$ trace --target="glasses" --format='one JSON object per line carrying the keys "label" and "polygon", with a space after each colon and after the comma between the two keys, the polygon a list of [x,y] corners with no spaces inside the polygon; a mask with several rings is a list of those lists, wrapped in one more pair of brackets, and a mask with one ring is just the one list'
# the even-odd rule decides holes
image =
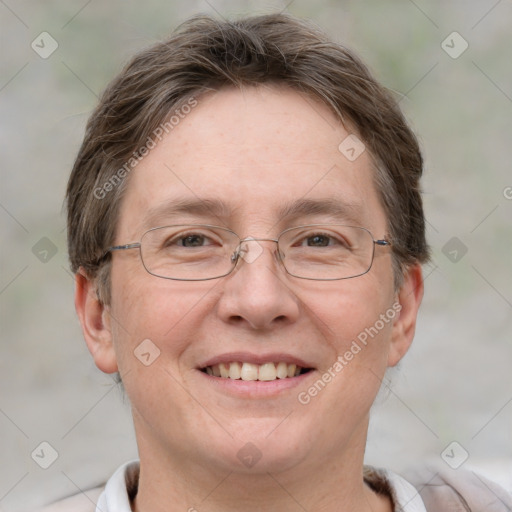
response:
{"label": "glasses", "polygon": [[376,246],[390,246],[391,242],[385,239],[375,240],[367,228],[334,224],[312,224],[285,229],[277,238],[241,238],[230,229],[211,225],[176,225],[152,228],[144,233],[140,242],[110,247],[105,253],[138,248],[143,265],[150,274],[161,278],[186,281],[197,281],[217,279],[228,275],[234,270],[241,259],[249,263],[255,261],[263,251],[260,241],[275,242],[277,246],[275,257],[289,275],[303,279],[328,281],[346,279],[360,276],[368,272],[372,265]]}

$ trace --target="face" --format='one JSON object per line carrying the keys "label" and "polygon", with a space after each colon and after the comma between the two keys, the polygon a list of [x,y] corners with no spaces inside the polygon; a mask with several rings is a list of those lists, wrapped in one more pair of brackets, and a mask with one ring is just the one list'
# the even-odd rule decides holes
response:
{"label": "face", "polygon": [[[111,297],[110,307],[98,309],[94,333],[86,332],[86,339],[99,367],[105,371],[119,370],[131,402],[141,457],[171,457],[180,463],[236,471],[281,471],[308,467],[349,454],[363,454],[368,414],[387,366],[396,364],[411,342],[421,289],[417,267],[405,277],[403,290],[394,290],[390,248],[377,246],[371,271],[356,278],[331,281],[302,280],[286,273],[276,256],[276,244],[271,241],[249,242],[253,257],[240,260],[234,272],[217,280],[188,282],[157,278],[144,270],[137,248],[113,253]],[[386,218],[373,182],[372,163],[367,151],[351,161],[337,147],[350,133],[325,106],[290,90],[261,87],[242,90],[226,89],[199,98],[197,106],[144,158],[130,177],[120,213],[116,244],[136,243],[149,228],[174,224],[209,224],[230,228],[241,237],[276,238],[285,229],[308,224],[345,224],[367,228],[376,240],[386,236]],[[229,363],[246,363],[247,375],[266,375],[270,380],[247,380],[218,376],[220,366],[236,378],[238,365]],[[267,363],[272,363],[283,378],[273,379]],[[87,323],[87,312],[81,312],[82,323]],[[248,460],[261,458],[254,467]],[[295,376],[296,366],[305,369]]]}

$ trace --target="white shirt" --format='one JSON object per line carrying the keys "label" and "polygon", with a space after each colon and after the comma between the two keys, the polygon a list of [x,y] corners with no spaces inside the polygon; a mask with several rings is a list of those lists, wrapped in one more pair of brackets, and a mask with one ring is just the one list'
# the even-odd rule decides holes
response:
{"label": "white shirt", "polygon": [[[108,481],[97,503],[96,512],[131,512],[130,500],[127,485],[127,481],[133,480],[134,473],[138,472],[138,461],[132,461],[121,466],[112,476]],[[384,475],[394,493],[395,508],[395,512],[427,512],[420,496],[415,488],[404,479],[391,471],[385,470]]]}

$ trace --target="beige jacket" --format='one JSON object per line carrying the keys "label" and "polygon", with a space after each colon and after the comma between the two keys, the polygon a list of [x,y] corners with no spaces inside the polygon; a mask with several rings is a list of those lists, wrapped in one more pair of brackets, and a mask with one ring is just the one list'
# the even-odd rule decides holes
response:
{"label": "beige jacket", "polygon": [[405,476],[409,482],[415,486],[422,498],[428,512],[512,512],[512,493],[506,491],[496,484],[474,472],[460,469],[454,470],[436,467],[438,468],[423,468],[408,472]]}
{"label": "beige jacket", "polygon": [[[512,494],[506,491],[499,486],[473,472],[460,469],[453,470],[437,467],[435,468],[423,468],[407,472],[405,477],[417,490],[428,512],[512,512]],[[96,502],[105,487],[99,487],[69,498],[39,510],[38,512],[96,512]],[[368,467],[365,471],[365,479],[377,492],[389,494],[393,498],[394,490],[385,477],[383,471]],[[127,478],[127,487],[132,495],[136,492],[137,478],[138,474],[133,473]],[[399,512],[403,510],[400,506],[395,506],[395,512]],[[107,512],[125,512],[112,510]]]}

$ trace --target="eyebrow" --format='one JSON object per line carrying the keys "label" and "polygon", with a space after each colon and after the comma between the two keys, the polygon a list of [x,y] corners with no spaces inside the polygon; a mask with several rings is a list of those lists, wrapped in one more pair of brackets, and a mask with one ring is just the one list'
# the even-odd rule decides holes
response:
{"label": "eyebrow", "polygon": [[[215,199],[172,199],[153,207],[148,210],[143,224],[148,229],[153,227],[160,222],[167,221],[174,217],[178,217],[184,215],[207,218],[215,218],[220,225],[225,225],[228,218],[233,216],[234,210],[221,200]],[[361,221],[362,215],[362,208],[361,204],[343,202],[341,199],[329,198],[319,199],[301,199],[284,204],[276,211],[280,222],[294,220],[303,217],[324,215],[345,221],[357,223]]]}
{"label": "eyebrow", "polygon": [[279,217],[282,219],[295,219],[301,217],[320,215],[325,215],[353,222],[359,222],[363,216],[362,206],[360,204],[343,202],[341,199],[329,198],[324,198],[320,199],[300,199],[284,205],[279,209]]}
{"label": "eyebrow", "polygon": [[155,223],[174,217],[182,215],[194,216],[208,218],[215,217],[220,223],[225,223],[221,220],[227,218],[230,214],[230,208],[222,201],[214,199],[171,199],[153,207],[148,210],[143,225],[148,228],[154,227]]}

